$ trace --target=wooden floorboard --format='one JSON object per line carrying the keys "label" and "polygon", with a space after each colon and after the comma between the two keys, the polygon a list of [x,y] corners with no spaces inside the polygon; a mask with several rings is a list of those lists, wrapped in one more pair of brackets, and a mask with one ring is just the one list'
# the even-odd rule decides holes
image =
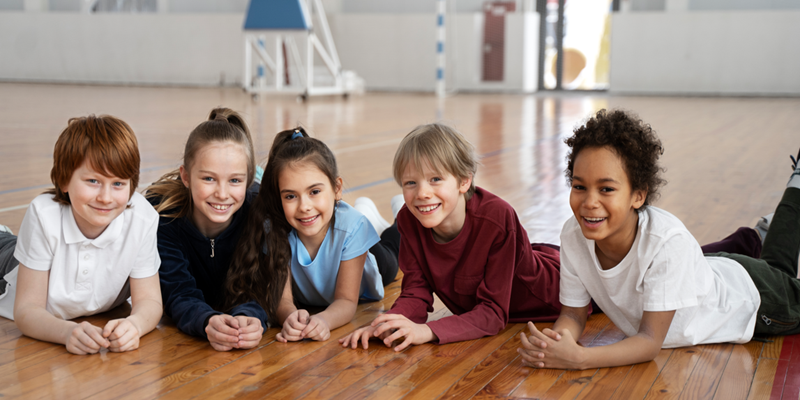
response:
{"label": "wooden floorboard", "polygon": [[[441,120],[458,128],[476,147],[482,163],[475,182],[514,205],[533,242],[558,243],[561,226],[571,215],[563,173],[566,148],[563,142],[575,125],[600,108],[618,107],[636,111],[660,136],[666,148],[662,160],[668,182],[656,204],[678,216],[702,244],[720,239],[740,226],[749,226],[776,206],[788,176],[788,158],[800,145],[800,98],[625,97],[605,94],[457,95],[440,100],[428,94],[370,94],[343,99],[330,97],[297,104],[293,97],[260,97],[257,101],[236,88],[160,88],[0,83],[0,170],[0,222],[18,231],[28,203],[48,187],[53,143],[69,118],[93,113],[115,115],[129,122],[136,132],[142,156],[140,189],[178,165],[187,134],[216,106],[225,105],[241,112],[251,128],[258,158],[263,163],[275,132],[302,124],[334,150],[345,185],[345,202],[364,195],[373,199],[386,220],[390,217],[390,198],[401,191],[392,178],[391,163],[397,144],[415,125]],[[579,371],[541,370],[524,367],[516,351],[524,324],[510,324],[496,336],[453,344],[415,346],[398,353],[373,340],[368,350],[342,348],[337,340],[389,309],[399,294],[400,280],[388,285],[383,301],[358,304],[356,316],[344,327],[334,330],[329,341],[281,344],[275,340],[278,328],[269,329],[255,349],[215,352],[206,341],[180,333],[169,318],[164,318],[156,330],[142,338],[139,350],[123,354],[107,353],[88,356],[68,355],[64,347],[23,337],[12,321],[0,318],[0,394],[3,398],[180,399],[194,398],[357,399],[443,398],[506,399],[797,399],[800,394],[800,337],[772,337],[742,345],[722,344],[662,350],[653,361],[630,366]],[[585,346],[607,345],[625,338],[603,313],[591,316],[579,343]],[[130,312],[129,306],[84,319],[98,326]],[[437,300],[429,319],[445,318],[451,313]]]}

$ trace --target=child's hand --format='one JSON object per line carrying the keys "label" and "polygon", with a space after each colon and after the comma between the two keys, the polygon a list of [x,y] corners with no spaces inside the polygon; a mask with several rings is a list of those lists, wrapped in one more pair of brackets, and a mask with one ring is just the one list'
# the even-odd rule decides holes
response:
{"label": "child's hand", "polygon": [[248,349],[256,347],[260,343],[263,333],[263,328],[261,322],[258,318],[241,315],[234,317],[238,322],[238,336],[239,340],[236,347],[242,349]]}
{"label": "child's hand", "polygon": [[[398,352],[403,350],[412,344],[422,344],[434,340],[435,336],[427,324],[417,324],[400,314],[383,314],[375,319],[370,325],[376,328],[372,335],[376,337],[382,337],[384,343],[387,347],[391,347],[392,343],[401,337],[405,337],[405,340],[393,350]],[[391,333],[387,335],[384,334]]]}
{"label": "child's hand", "polygon": [[127,319],[116,319],[108,322],[102,332],[102,336],[107,339],[110,343],[108,347],[111,352],[123,352],[137,349],[139,345],[140,333],[139,329],[134,323]]}
{"label": "child's hand", "polygon": [[239,321],[233,316],[225,314],[211,316],[205,330],[209,342],[216,351],[228,351],[234,348],[238,348],[239,338]]}
{"label": "child's hand", "polygon": [[[360,340],[364,349],[368,349],[368,342],[371,338],[375,337],[374,333],[377,327],[369,326],[360,328],[352,332],[343,338],[338,340],[344,348],[349,346],[356,349]],[[389,331],[385,331],[379,339],[382,340],[389,336],[393,332]]]}
{"label": "child's hand", "polygon": [[282,331],[275,337],[279,341],[285,343],[289,341],[298,341],[303,339],[301,333],[307,326],[310,319],[309,313],[305,310],[300,309],[293,312],[287,317],[283,324]]}
{"label": "child's hand", "polygon": [[522,356],[523,364],[528,366],[540,368],[571,369],[579,369],[582,361],[584,360],[583,349],[575,340],[569,330],[564,330],[559,333],[546,328],[544,333],[539,331],[532,322],[528,322],[528,327],[530,332],[530,336],[526,336],[524,332],[520,332],[520,339],[522,347],[518,349],[518,353]]}
{"label": "child's hand", "polygon": [[66,348],[68,352],[79,355],[92,354],[97,353],[101,348],[109,348],[109,342],[102,336],[103,330],[85,321],[74,326],[69,332],[65,342]]}
{"label": "child's hand", "polygon": [[310,316],[310,319],[307,325],[301,333],[301,337],[310,339],[318,341],[324,341],[330,339],[330,330],[328,322],[323,318],[319,317],[318,315]]}

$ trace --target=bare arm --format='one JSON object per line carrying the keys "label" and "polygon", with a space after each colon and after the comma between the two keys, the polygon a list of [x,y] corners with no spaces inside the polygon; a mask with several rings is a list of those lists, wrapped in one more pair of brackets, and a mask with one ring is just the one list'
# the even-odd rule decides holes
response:
{"label": "bare arm", "polygon": [[292,289],[291,280],[291,271],[288,272],[282,296],[276,312],[277,312],[277,318],[279,323],[283,325],[286,320],[293,312],[297,311],[293,301]]}
{"label": "bare arm", "polygon": [[361,280],[367,255],[366,253],[352,259],[340,262],[334,297],[334,301],[322,312],[311,317],[307,327],[303,331],[303,336],[318,340],[327,340],[330,336],[330,330],[335,329],[349,322],[355,314],[360,292]]}
{"label": "bare arm", "polygon": [[102,329],[85,322],[80,324],[70,321],[66,321],[56,317],[46,310],[47,293],[49,281],[49,271],[40,271],[31,269],[20,264],[18,269],[17,288],[14,309],[15,322],[22,333],[35,339],[66,345],[68,351],[75,354],[85,354],[96,353],[102,347],[109,347],[109,342],[102,335]]}
{"label": "bare arm", "polygon": [[[644,312],[637,334],[611,345],[588,348],[581,347],[577,344],[566,318],[560,325],[566,329],[553,328],[561,337],[555,340],[539,331],[530,322],[531,335],[526,337],[523,332],[520,337],[523,347],[520,351],[526,364],[532,366],[542,368],[573,369],[584,369],[627,365],[654,360],[660,351],[676,310],[660,312]],[[557,323],[562,320],[563,312]]]}
{"label": "bare arm", "polygon": [[132,305],[132,312],[128,318],[111,320],[107,323],[103,330],[103,336],[110,341],[109,350],[118,352],[134,350],[139,347],[139,338],[150,332],[157,324],[161,317],[163,308],[161,299],[160,284],[158,274],[145,278],[130,278],[130,285]]}

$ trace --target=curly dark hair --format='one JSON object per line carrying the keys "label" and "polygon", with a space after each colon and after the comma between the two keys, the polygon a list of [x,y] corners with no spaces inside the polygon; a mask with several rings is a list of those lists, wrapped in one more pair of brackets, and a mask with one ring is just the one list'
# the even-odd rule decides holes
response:
{"label": "curly dark hair", "polygon": [[566,157],[567,165],[565,172],[568,183],[572,185],[574,162],[580,152],[586,148],[609,147],[621,158],[633,191],[640,190],[646,190],[646,197],[644,203],[637,211],[641,211],[658,198],[660,187],[667,183],[660,175],[665,170],[659,166],[658,159],[663,153],[662,143],[650,125],[646,123],[633,113],[621,110],[613,110],[609,111],[602,109],[575,130],[573,135],[564,141],[571,148]]}

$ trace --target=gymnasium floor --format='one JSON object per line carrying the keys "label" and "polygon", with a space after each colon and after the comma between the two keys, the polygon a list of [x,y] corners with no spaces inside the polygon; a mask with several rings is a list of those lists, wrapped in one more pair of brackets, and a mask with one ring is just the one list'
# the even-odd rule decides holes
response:
{"label": "gymnasium floor", "polygon": [[[0,83],[0,222],[17,231],[29,201],[50,186],[49,175],[54,141],[70,117],[92,113],[116,115],[131,124],[138,136],[142,158],[141,188],[178,165],[186,135],[217,105],[239,110],[249,123],[262,162],[276,131],[301,124],[329,145],[336,154],[346,186],[346,202],[361,196],[372,197],[385,217],[390,215],[389,199],[400,191],[391,176],[391,161],[398,142],[416,125],[440,120],[456,127],[475,144],[483,162],[476,178],[477,184],[503,197],[515,207],[532,241],[557,243],[561,225],[570,215],[563,172],[566,148],[563,142],[577,123],[600,108],[623,108],[636,111],[657,130],[667,150],[662,159],[668,181],[657,204],[678,216],[701,243],[717,240],[741,226],[749,226],[777,205],[790,171],[788,155],[800,148],[800,98],[728,98],[626,97],[603,94],[455,95],[442,100],[428,94],[369,94],[345,99],[329,97],[298,104],[293,97],[253,99],[234,88],[154,88]],[[375,342],[366,350],[342,350],[336,340],[390,307],[399,292],[399,281],[392,284],[382,302],[361,304],[352,323],[334,331],[330,341],[281,344],[273,341],[278,329],[270,329],[255,350],[217,353],[205,342],[179,333],[168,318],[142,340],[140,350],[124,354],[70,355],[62,347],[23,337],[11,321],[0,318],[0,396],[32,398],[263,398],[523,398],[644,398],[797,399],[800,392],[800,338],[788,337],[739,345],[723,344],[662,351],[654,361],[633,366],[582,371],[533,370],[522,366],[516,353],[522,324],[511,324],[498,336],[441,346],[423,344],[397,354]],[[611,343],[623,337],[604,315],[592,316],[581,342],[588,346]],[[119,309],[87,320],[99,324],[128,310]],[[440,307],[430,318],[448,315]]]}

